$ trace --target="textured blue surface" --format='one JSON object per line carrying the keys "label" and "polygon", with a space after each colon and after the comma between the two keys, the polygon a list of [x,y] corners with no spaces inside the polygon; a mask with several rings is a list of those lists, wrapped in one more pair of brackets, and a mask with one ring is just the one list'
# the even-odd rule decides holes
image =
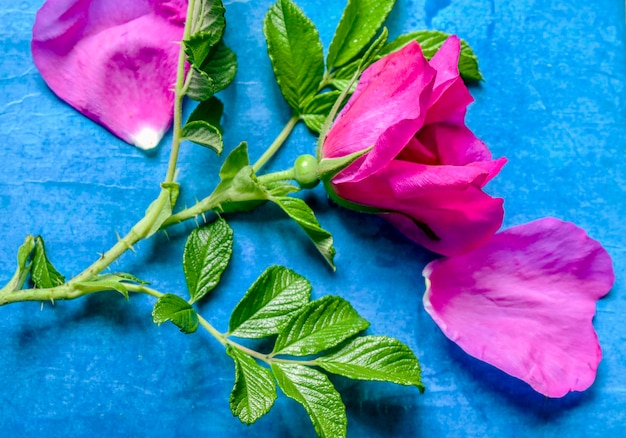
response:
{"label": "textured blue surface", "polygon": [[[307,195],[323,225],[336,236],[338,272],[332,275],[296,227],[270,206],[231,219],[236,235],[234,260],[217,292],[200,307],[213,324],[225,331],[229,312],[258,274],[269,264],[285,264],[311,279],[316,297],[332,293],[346,297],[371,324],[370,333],[395,336],[412,346],[421,358],[427,393],[392,385],[335,380],[348,407],[350,437],[425,436],[617,436],[626,430],[626,306],[624,282],[626,237],[626,120],[624,4],[621,0],[506,1],[450,0],[399,0],[388,22],[391,35],[427,27],[455,33],[468,40],[478,54],[487,82],[471,90],[477,102],[469,108],[468,125],[500,156],[507,156],[510,162],[488,188],[491,193],[505,198],[506,227],[549,215],[575,222],[607,247],[614,260],[618,281],[610,294],[599,302],[594,322],[605,354],[595,383],[588,391],[548,400],[518,381],[470,357],[445,338],[420,306],[424,287],[420,270],[434,256],[410,243],[379,219],[360,215],[330,206],[320,188]],[[20,304],[0,308],[0,430],[3,436],[258,436],[309,437],[314,432],[302,408],[281,396],[270,414],[249,429],[231,416],[227,400],[233,381],[233,365],[218,343],[205,334],[182,336],[172,325],[154,326],[150,316],[152,302],[146,297],[133,297],[128,303],[114,293],[54,305]],[[68,276],[79,272],[132,225],[155,196],[167,162],[167,146],[149,156],[121,142],[56,99],[36,73],[29,51],[30,29],[41,0],[0,0],[0,278],[8,279],[14,269],[15,251],[27,233],[44,235],[53,262]],[[290,115],[273,80],[261,30],[263,17],[271,1],[225,0],[229,25],[226,39],[239,55],[240,68],[235,84],[223,94],[227,149],[247,139],[254,159],[269,144]],[[141,244],[137,254],[127,253],[114,267],[150,280],[159,291],[182,292],[185,286],[180,263],[184,233],[193,223]],[[219,161],[208,151],[186,144],[181,155],[182,203],[190,204],[213,188]],[[299,4],[318,25],[326,48],[343,8],[343,1],[301,0]],[[301,126],[270,167],[285,168],[297,154],[311,152],[315,141]]]}

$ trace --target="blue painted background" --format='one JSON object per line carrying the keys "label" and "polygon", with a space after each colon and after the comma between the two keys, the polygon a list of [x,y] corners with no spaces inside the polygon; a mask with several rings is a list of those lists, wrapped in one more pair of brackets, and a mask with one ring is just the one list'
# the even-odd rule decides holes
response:
{"label": "blue painted background", "polygon": [[[420,356],[427,393],[388,384],[335,380],[348,407],[348,435],[354,437],[423,436],[617,436],[626,430],[626,302],[624,295],[626,216],[626,120],[624,4],[621,0],[506,1],[452,0],[399,0],[388,22],[391,35],[429,27],[457,34],[469,41],[478,55],[487,82],[471,89],[476,101],[469,109],[468,124],[498,156],[507,156],[510,162],[488,188],[490,193],[505,198],[505,227],[549,215],[575,222],[604,244],[614,259],[617,281],[611,293],[599,302],[594,322],[605,354],[595,383],[588,391],[548,400],[518,381],[470,357],[445,338],[420,306],[424,287],[420,270],[434,256],[409,242],[378,218],[355,214],[330,205],[320,187],[306,195],[324,226],[335,234],[338,272],[332,275],[299,230],[270,205],[230,220],[236,234],[234,258],[219,289],[200,308],[215,326],[225,331],[231,309],[258,274],[271,264],[284,264],[313,280],[315,297],[336,293],[350,300],[362,315],[372,322],[370,333],[392,335],[409,344]],[[150,314],[153,302],[147,297],[132,297],[129,303],[113,292],[55,305],[19,304],[0,308],[0,430],[3,436],[211,436],[309,437],[315,434],[301,406],[281,396],[270,414],[248,429],[230,414],[227,399],[233,383],[233,366],[218,343],[204,333],[183,337],[173,325],[154,326]],[[15,252],[27,233],[44,235],[52,261],[67,275],[76,274],[116,241],[116,232],[125,233],[156,195],[168,158],[167,139],[156,153],[147,155],[121,142],[59,101],[46,87],[33,65],[29,49],[30,29],[41,0],[0,0],[0,276],[7,281],[14,269]],[[235,84],[221,95],[225,103],[226,148],[247,139],[254,160],[271,141],[290,116],[274,82],[261,30],[269,0],[225,0],[228,21],[227,42],[239,54],[240,68]],[[180,263],[187,224],[140,245],[138,254],[127,254],[113,266],[150,281],[160,291],[184,293],[185,285]],[[180,159],[183,205],[208,194],[215,184],[220,161],[204,149],[185,144]],[[299,4],[317,24],[327,48],[344,5],[340,0],[300,0]],[[297,155],[313,151],[314,138],[301,126],[269,168],[286,168]]]}

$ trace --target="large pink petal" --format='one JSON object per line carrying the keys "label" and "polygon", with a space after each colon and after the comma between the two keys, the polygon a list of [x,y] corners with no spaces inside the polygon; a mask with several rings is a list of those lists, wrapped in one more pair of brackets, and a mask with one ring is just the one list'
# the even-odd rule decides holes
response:
{"label": "large pink petal", "polygon": [[459,74],[458,65],[460,53],[460,41],[458,37],[454,36],[450,36],[436,53],[430,61],[430,65],[437,70],[437,74],[430,100],[425,124],[444,122],[459,125],[464,125],[464,120],[467,106],[474,100]]}
{"label": "large pink petal", "polygon": [[186,11],[186,0],[48,0],[38,12],[33,30],[32,52],[34,61],[45,81],[59,97],[93,120],[103,125],[125,141],[147,149],[155,146],[171,124],[174,95],[173,90],[176,74],[176,66]]}
{"label": "large pink petal", "polygon": [[431,250],[444,255],[455,255],[469,251],[486,242],[500,228],[503,217],[502,200],[491,197],[480,190],[490,172],[477,166],[431,166],[395,160],[382,171],[357,183],[334,184],[335,191],[341,197],[360,204],[396,213],[384,214],[385,218],[411,239]]}
{"label": "large pink petal", "polygon": [[584,231],[572,224],[551,217],[506,230],[494,236],[487,244],[472,252],[459,256],[434,261],[425,267],[424,272],[428,286],[424,299],[425,308],[446,335],[468,353],[526,382],[539,392],[550,397],[560,397],[571,391],[585,390],[593,383],[601,356],[601,350],[592,323],[596,301],[609,291],[614,281],[611,258],[598,242],[588,237]]}
{"label": "large pink petal", "polygon": [[424,57],[418,44],[413,42],[401,50],[387,56],[373,64],[364,72],[354,93],[335,121],[323,145],[322,155],[327,158],[341,157],[374,146],[373,150],[363,159],[351,166],[338,177],[337,181],[355,180],[364,178],[384,166],[396,156],[422,126],[435,74]]}

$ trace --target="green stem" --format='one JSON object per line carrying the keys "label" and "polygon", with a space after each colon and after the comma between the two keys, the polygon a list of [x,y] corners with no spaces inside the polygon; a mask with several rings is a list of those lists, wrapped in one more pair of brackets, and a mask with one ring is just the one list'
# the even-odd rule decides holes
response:
{"label": "green stem", "polygon": [[185,81],[185,67],[186,57],[184,40],[188,39],[190,35],[192,22],[192,16],[194,9],[195,0],[188,0],[187,17],[185,24],[183,39],[180,43],[180,47],[177,71],[177,75],[175,89],[174,116],[173,117],[173,134],[172,145],[165,182],[174,182],[176,175],[176,170],[180,146],[182,139],[181,133],[182,131],[182,108],[183,104]]}
{"label": "green stem", "polygon": [[295,168],[291,168],[285,170],[262,175],[258,177],[258,181],[263,184],[273,183],[273,182],[289,180],[295,180]]}
{"label": "green stem", "polygon": [[289,136],[300,119],[299,115],[292,115],[292,116],[285,126],[281,132],[274,141],[258,160],[254,163],[253,168],[255,172],[258,172],[274,155],[284,143]]}

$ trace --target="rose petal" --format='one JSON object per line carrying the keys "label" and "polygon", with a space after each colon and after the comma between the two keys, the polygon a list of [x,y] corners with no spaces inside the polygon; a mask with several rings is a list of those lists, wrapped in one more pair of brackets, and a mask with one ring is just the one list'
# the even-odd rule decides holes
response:
{"label": "rose petal", "polygon": [[390,222],[411,239],[431,250],[444,255],[454,255],[469,251],[483,244],[500,228],[503,217],[502,199],[493,198],[481,191],[484,181],[490,177],[489,171],[476,166],[431,166],[397,160],[393,160],[385,169],[357,183],[334,184],[335,192],[342,198],[364,205],[400,213],[382,215]]}
{"label": "rose petal", "polygon": [[437,74],[430,100],[425,124],[445,122],[451,124],[463,126],[467,106],[473,102],[473,98],[459,74],[458,65],[460,54],[460,39],[453,35],[448,38],[430,61],[430,65],[436,70]]}
{"label": "rose petal", "polygon": [[104,126],[124,140],[145,149],[155,147],[171,123],[174,97],[173,90],[176,77],[176,67],[180,45],[176,43],[182,39],[187,3],[181,0],[48,0],[38,12],[33,30],[32,52],[34,61],[42,76],[55,94],[88,117]]}
{"label": "rose petal", "polygon": [[596,301],[609,291],[614,281],[611,258],[598,242],[588,237],[584,231],[573,224],[549,217],[531,223],[509,229],[496,235],[485,245],[470,253],[434,261],[425,267],[424,272],[428,287],[424,297],[425,308],[445,334],[469,354],[492,365],[526,382],[537,391],[549,397],[560,397],[571,391],[585,390],[593,383],[601,356],[601,350],[592,323]]}
{"label": "rose petal", "polygon": [[387,56],[373,64],[364,72],[352,97],[340,113],[328,134],[323,146],[323,157],[328,158],[341,157],[374,145],[373,150],[364,158],[341,173],[334,181],[353,181],[364,178],[384,166],[396,156],[422,126],[435,72],[428,64],[417,43],[413,43],[396,52]]}

